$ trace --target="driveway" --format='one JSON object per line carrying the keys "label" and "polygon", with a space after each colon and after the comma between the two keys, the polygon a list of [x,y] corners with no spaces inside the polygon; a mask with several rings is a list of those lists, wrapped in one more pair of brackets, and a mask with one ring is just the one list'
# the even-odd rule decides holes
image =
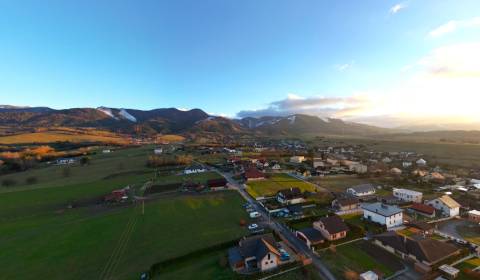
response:
{"label": "driveway", "polygon": [[438,231],[439,231],[446,234],[458,239],[463,239],[463,238],[459,233],[457,230],[458,225],[459,226],[464,226],[468,224],[468,222],[464,220],[457,219],[454,219],[443,222],[442,222],[437,225]]}

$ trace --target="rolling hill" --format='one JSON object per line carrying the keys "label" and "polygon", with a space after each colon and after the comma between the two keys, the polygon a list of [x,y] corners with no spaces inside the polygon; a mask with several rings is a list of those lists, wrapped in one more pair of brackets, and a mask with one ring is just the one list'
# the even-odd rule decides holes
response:
{"label": "rolling hill", "polygon": [[249,117],[241,119],[232,119],[209,115],[200,109],[184,110],[173,108],[166,108],[147,110],[102,107],[94,108],[77,108],[58,110],[45,107],[19,107],[4,105],[0,107],[0,133],[4,135],[11,135],[36,132],[40,129],[54,130],[58,128],[69,128],[92,129],[130,135],[140,135],[173,134],[180,135],[190,138],[202,137],[208,139],[220,139],[226,137],[230,138],[243,135],[272,137],[279,136],[340,136],[394,138],[409,138],[435,139],[445,141],[457,141],[468,136],[469,142],[474,143],[479,140],[477,133],[453,132],[417,132],[413,133],[403,130],[389,129],[335,119],[298,114],[283,117],[271,116],[256,118]]}

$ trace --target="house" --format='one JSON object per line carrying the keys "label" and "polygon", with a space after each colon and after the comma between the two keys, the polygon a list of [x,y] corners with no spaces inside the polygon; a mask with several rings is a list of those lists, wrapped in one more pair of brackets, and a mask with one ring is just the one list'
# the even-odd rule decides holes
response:
{"label": "house", "polygon": [[57,165],[66,165],[73,164],[77,161],[73,158],[59,158],[61,159],[57,159],[56,162]]}
{"label": "house", "polygon": [[412,162],[408,161],[403,161],[402,163],[402,167],[404,168],[408,168],[412,166],[413,164]]}
{"label": "house", "polygon": [[442,242],[431,238],[418,238],[413,239],[403,236],[401,236],[394,232],[389,232],[381,234],[373,236],[374,244],[381,247],[390,252],[398,255],[404,259],[416,262],[415,267],[417,270],[425,273],[430,272],[433,266],[451,257],[459,254],[460,250],[455,246],[446,242]]}
{"label": "house", "polygon": [[281,170],[281,167],[279,163],[276,163],[272,165],[271,168],[273,170]]}
{"label": "house", "polygon": [[254,271],[260,271],[262,272],[271,270],[276,268],[281,264],[279,248],[272,234],[269,234],[252,236],[243,238],[239,243],[238,247],[230,248],[228,252],[228,256],[229,262],[232,268],[237,271],[241,270]]}
{"label": "house", "polygon": [[371,271],[367,271],[367,272],[360,274],[359,279],[362,280],[378,280],[379,278],[378,276],[375,272]]}
{"label": "house", "polygon": [[349,166],[349,170],[358,174],[364,174],[368,172],[368,166],[360,163],[356,163]]}
{"label": "house", "polygon": [[285,189],[278,191],[276,197],[278,202],[282,203],[283,204],[296,204],[305,202],[305,199],[301,191],[298,187],[292,187],[294,188]]}
{"label": "house", "polygon": [[257,169],[255,168],[250,168],[245,171],[244,176],[245,180],[248,181],[261,180],[265,179],[265,174]]}
{"label": "house", "polygon": [[409,212],[410,212],[422,215],[427,217],[434,218],[436,213],[435,208],[429,205],[424,204],[420,203],[414,203],[408,208]]}
{"label": "house", "polygon": [[429,201],[427,204],[442,212],[444,216],[450,217],[454,217],[460,215],[459,211],[461,205],[449,196],[447,195],[443,195],[442,197]]}
{"label": "house", "polygon": [[390,169],[390,174],[394,176],[398,176],[402,175],[402,170],[398,168],[395,167],[395,168]]}
{"label": "house", "polygon": [[304,156],[293,156],[290,158],[290,162],[293,163],[301,163],[306,160]]}
{"label": "house", "polygon": [[388,164],[392,162],[392,159],[388,158],[390,157],[386,157],[382,159],[382,162],[386,164]]}
{"label": "house", "polygon": [[347,198],[339,198],[332,201],[332,208],[336,209],[340,211],[352,211],[360,209],[360,203],[358,199],[353,197],[349,198],[345,197]]}
{"label": "house", "polygon": [[420,159],[416,161],[416,165],[419,166],[425,166],[427,165],[427,161],[422,158],[420,158]]}
{"label": "house", "polygon": [[375,187],[373,185],[369,184],[361,184],[363,185],[358,185],[347,189],[346,192],[356,197],[362,197],[366,196],[373,195],[376,193]]}
{"label": "house", "polygon": [[480,211],[476,210],[472,210],[468,212],[468,220],[469,220],[476,223],[480,223]]}
{"label": "house", "polygon": [[393,191],[393,195],[403,201],[421,203],[423,199],[423,193],[420,192],[407,189],[399,188],[394,188]]}
{"label": "house", "polygon": [[128,199],[127,190],[130,188],[126,187],[128,188],[114,190],[109,194],[104,197],[104,201],[107,202],[119,202],[124,201]]}
{"label": "house", "polygon": [[366,220],[380,224],[385,225],[388,229],[403,225],[403,210],[396,206],[388,205],[378,202],[377,203],[365,204],[361,206],[364,212],[363,216]]}
{"label": "house", "polygon": [[325,164],[322,158],[313,158],[313,168],[314,168],[323,167],[321,168],[325,167]]}
{"label": "house", "polygon": [[332,241],[340,239],[345,238],[349,229],[348,227],[340,217],[336,215],[331,215],[333,216],[319,218],[319,220],[313,223],[313,228],[321,232],[325,239]]}
{"label": "house", "polygon": [[207,188],[208,186],[211,190],[222,189],[226,188],[228,183],[226,179],[224,178],[219,178],[217,179],[211,179],[207,181]]}
{"label": "house", "polygon": [[192,165],[184,169],[184,174],[188,175],[189,174],[194,174],[206,172],[206,170],[203,166],[199,165]]}
{"label": "house", "polygon": [[161,148],[155,148],[154,150],[154,154],[157,155],[159,155],[163,153],[163,149]]}
{"label": "house", "polygon": [[102,150],[102,153],[107,154],[107,153],[111,153],[111,150],[109,149],[106,149]]}
{"label": "house", "polygon": [[316,245],[323,243],[325,240],[321,232],[313,228],[307,228],[296,231],[296,237],[304,242],[305,242],[308,247],[311,248]]}

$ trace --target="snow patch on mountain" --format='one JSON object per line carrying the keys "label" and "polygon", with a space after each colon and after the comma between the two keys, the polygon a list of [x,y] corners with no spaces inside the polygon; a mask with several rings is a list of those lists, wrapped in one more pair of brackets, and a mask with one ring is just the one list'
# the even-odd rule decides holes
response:
{"label": "snow patch on mountain", "polygon": [[137,122],[137,119],[126,111],[125,109],[121,109],[119,113],[119,115],[123,117],[123,118],[133,122]]}
{"label": "snow patch on mountain", "polygon": [[321,120],[327,123],[331,122],[330,121],[330,119],[326,117],[319,117]]}
{"label": "snow patch on mountain", "polygon": [[114,119],[118,120],[119,119],[115,116],[110,108],[103,107],[99,107],[98,109],[97,107],[97,110],[105,114]]}
{"label": "snow patch on mountain", "polygon": [[293,116],[289,116],[287,119],[289,120],[291,125],[293,125],[295,123],[296,117],[294,114]]}

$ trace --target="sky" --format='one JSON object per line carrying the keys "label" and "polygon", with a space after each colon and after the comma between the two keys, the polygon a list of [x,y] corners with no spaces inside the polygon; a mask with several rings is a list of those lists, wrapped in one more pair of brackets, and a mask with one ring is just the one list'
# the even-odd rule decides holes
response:
{"label": "sky", "polygon": [[61,108],[106,106],[120,108],[147,109],[173,107],[183,109],[200,108],[211,114],[233,117],[284,115],[299,113],[338,118],[384,126],[399,126],[412,123],[441,122],[480,122],[480,1],[476,0],[413,0],[401,1],[355,0],[346,1],[308,0],[131,0],[85,0],[81,1],[49,0],[0,0],[0,104]]}

